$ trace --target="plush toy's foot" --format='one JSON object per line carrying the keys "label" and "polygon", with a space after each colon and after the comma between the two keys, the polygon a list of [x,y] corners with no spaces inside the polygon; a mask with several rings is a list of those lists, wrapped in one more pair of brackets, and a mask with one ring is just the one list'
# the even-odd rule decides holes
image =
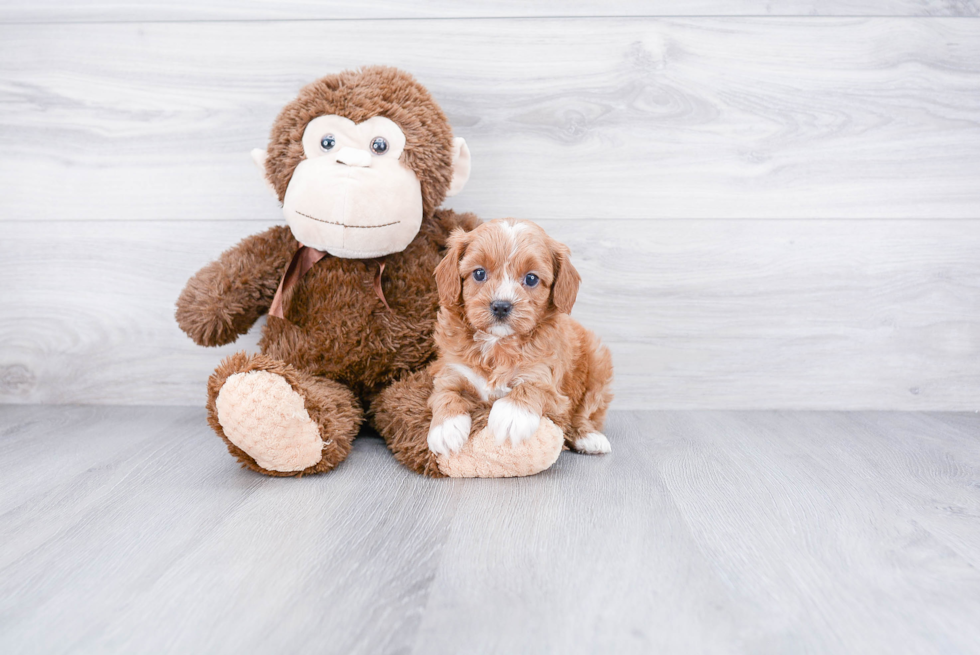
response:
{"label": "plush toy's foot", "polygon": [[447,455],[439,455],[437,459],[439,470],[448,477],[478,477],[485,478],[514,477],[534,475],[551,467],[560,455],[564,440],[563,431],[547,418],[542,418],[536,432],[529,438],[516,445],[506,442],[498,444],[493,431],[486,427],[472,434],[460,451]]}
{"label": "plush toy's foot", "polygon": [[310,375],[269,357],[239,353],[223,361],[209,381],[209,422],[231,451],[248,468],[271,475],[297,475],[329,471],[348,455],[362,420],[362,413],[352,392],[339,383]]}
{"label": "plush toy's foot", "polygon": [[372,403],[371,412],[374,426],[385,439],[397,460],[414,471],[434,477],[511,477],[533,475],[549,468],[557,459],[563,447],[564,437],[562,430],[549,420],[542,419],[539,428],[530,438],[516,446],[506,443],[497,446],[492,433],[486,429],[489,407],[473,413],[470,437],[459,452],[446,455],[437,455],[430,450],[427,443],[432,415],[427,403],[433,387],[432,376],[426,371],[419,371],[394,383],[379,395]]}

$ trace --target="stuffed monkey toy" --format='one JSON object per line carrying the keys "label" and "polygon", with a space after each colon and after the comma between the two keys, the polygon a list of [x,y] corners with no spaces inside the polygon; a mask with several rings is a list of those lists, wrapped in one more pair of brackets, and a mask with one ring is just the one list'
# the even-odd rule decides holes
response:
{"label": "stuffed monkey toy", "polygon": [[486,416],[474,416],[472,435],[460,453],[436,456],[426,445],[431,413],[426,403],[433,383],[426,367],[435,357],[433,333],[439,303],[434,271],[444,254],[448,234],[457,227],[471,231],[479,222],[475,215],[437,208],[445,198],[461,191],[470,174],[470,153],[462,138],[454,138],[446,118],[427,90],[408,74],[390,67],[371,67],[327,76],[307,86],[280,113],[272,128],[268,150],[252,153],[283,207],[286,223],[245,239],[191,277],[177,302],[177,324],[200,346],[217,346],[233,342],[264,314],[269,314],[259,345],[262,354],[237,353],[222,361],[207,383],[208,423],[242,465],[270,476],[293,476],[331,471],[347,457],[364,420],[372,422],[399,461],[416,472],[435,477],[501,477],[533,474],[552,466],[563,446],[563,432],[545,418],[535,436],[517,446],[497,445],[485,429]]}

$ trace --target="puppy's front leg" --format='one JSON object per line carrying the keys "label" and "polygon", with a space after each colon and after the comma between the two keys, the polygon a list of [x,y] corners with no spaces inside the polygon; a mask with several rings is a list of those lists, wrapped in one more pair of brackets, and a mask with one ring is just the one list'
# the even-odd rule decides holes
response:
{"label": "puppy's front leg", "polygon": [[488,418],[488,426],[499,445],[508,440],[515,446],[533,436],[538,429],[548,395],[547,391],[533,384],[525,382],[513,390],[509,395],[494,402]]}
{"label": "puppy's front leg", "polygon": [[469,437],[472,421],[470,413],[472,408],[472,403],[463,397],[455,380],[436,375],[434,382],[434,390],[428,402],[433,414],[427,440],[429,450],[440,455],[448,455],[461,449]]}

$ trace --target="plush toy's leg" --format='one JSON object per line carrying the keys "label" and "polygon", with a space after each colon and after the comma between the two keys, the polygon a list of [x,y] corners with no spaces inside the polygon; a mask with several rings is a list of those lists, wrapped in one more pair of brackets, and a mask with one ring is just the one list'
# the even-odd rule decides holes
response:
{"label": "plush toy's leg", "polygon": [[346,458],[363,419],[361,407],[351,390],[338,382],[310,375],[282,362],[263,355],[237,353],[223,361],[208,381],[208,423],[226,443],[230,452],[247,468],[272,476],[292,476],[329,471]]}
{"label": "plush toy's leg", "polygon": [[371,401],[369,413],[372,425],[382,435],[391,451],[399,462],[415,472],[433,477],[446,477],[439,469],[436,455],[429,450],[427,440],[432,414],[427,402],[433,388],[433,379],[426,369],[396,381]]}
{"label": "plush toy's leg", "polygon": [[427,441],[432,415],[427,403],[433,388],[432,378],[427,371],[419,371],[394,383],[380,394],[371,404],[372,423],[384,438],[398,461],[414,471],[434,477],[509,477],[533,475],[549,468],[557,459],[562,449],[564,438],[562,430],[546,418],[542,420],[538,431],[529,439],[516,446],[506,443],[498,446],[486,426],[491,405],[485,404],[473,413],[471,435],[459,452],[446,456],[437,456],[428,449]]}

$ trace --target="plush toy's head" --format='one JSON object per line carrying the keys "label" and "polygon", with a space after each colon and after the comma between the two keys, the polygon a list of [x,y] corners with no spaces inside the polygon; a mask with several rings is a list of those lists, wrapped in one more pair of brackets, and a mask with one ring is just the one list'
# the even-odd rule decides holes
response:
{"label": "plush toy's head", "polygon": [[370,67],[325,77],[303,88],[297,98],[285,106],[273,126],[268,151],[253,150],[253,157],[282,204],[285,218],[299,243],[344,258],[372,258],[405,250],[419,231],[423,218],[430,216],[445,198],[460,191],[469,177],[471,155],[463,139],[454,137],[446,118],[427,90],[405,72],[389,67]]}

